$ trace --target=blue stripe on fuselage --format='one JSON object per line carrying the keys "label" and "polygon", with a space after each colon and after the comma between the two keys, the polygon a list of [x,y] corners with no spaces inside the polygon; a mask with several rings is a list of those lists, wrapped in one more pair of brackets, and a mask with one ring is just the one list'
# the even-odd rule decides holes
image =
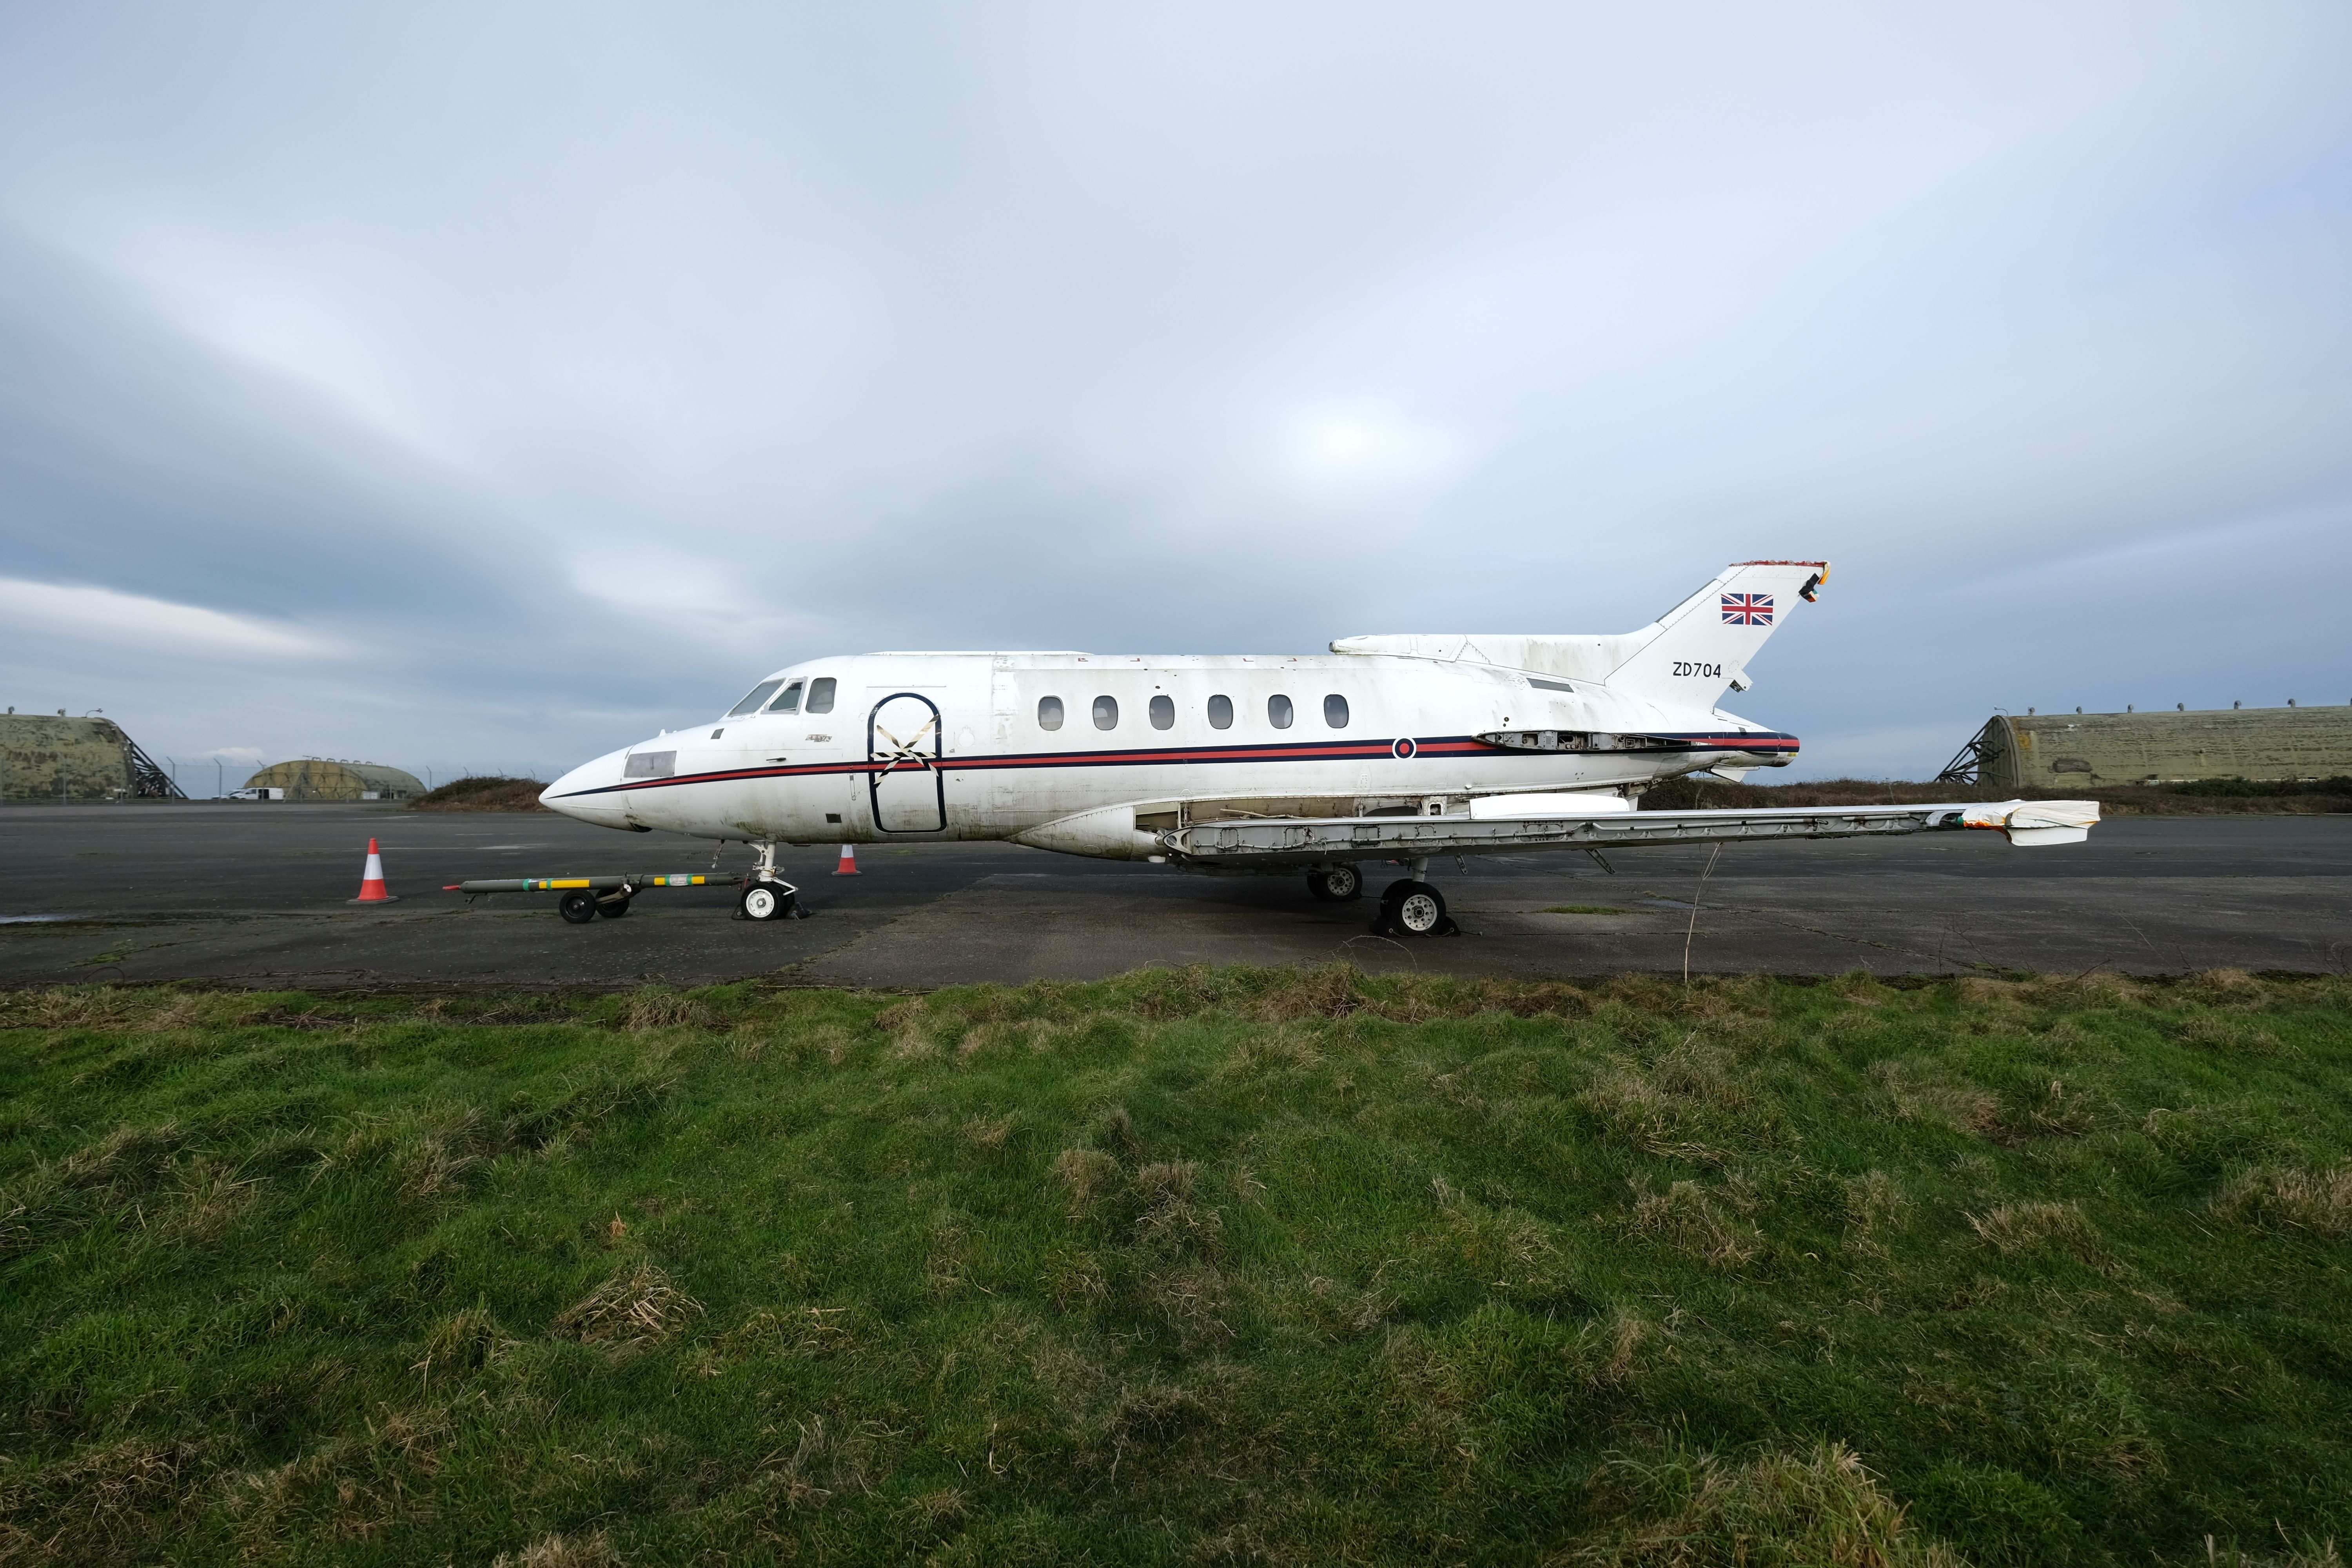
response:
{"label": "blue stripe on fuselage", "polygon": [[[1087,752],[1013,753],[960,758],[923,758],[928,765],[950,772],[1083,767],[1202,765],[1260,762],[1395,761],[1396,738],[1377,741],[1293,742],[1243,746],[1181,747]],[[869,758],[813,764],[780,764],[625,781],[556,797],[572,798],[700,783],[883,773],[906,763],[901,760]],[[1534,752],[1491,745],[1470,735],[1412,740],[1414,757],[1479,755],[1500,757],[1658,754],[1660,747],[1573,752]],[[1782,732],[1750,732],[1721,735],[1672,734],[1653,736],[1683,751],[1742,751],[1778,753],[1796,751],[1798,738]]]}

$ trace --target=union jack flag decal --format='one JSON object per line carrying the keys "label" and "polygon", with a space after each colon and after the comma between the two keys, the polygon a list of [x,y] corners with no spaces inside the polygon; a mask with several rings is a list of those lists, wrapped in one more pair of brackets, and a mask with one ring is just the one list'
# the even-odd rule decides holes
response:
{"label": "union jack flag decal", "polygon": [[1773,620],[1773,599],[1769,594],[1724,594],[1721,598],[1722,622],[1732,625],[1769,626]]}

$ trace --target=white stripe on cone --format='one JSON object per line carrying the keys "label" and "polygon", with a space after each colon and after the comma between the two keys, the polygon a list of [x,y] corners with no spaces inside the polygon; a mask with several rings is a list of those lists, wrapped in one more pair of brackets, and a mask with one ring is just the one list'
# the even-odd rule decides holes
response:
{"label": "white stripe on cone", "polygon": [[861,874],[856,863],[854,847],[845,842],[841,847],[841,855],[835,870],[833,874],[836,876],[853,876]]}
{"label": "white stripe on cone", "polygon": [[363,873],[362,885],[358,897],[351,902],[364,903],[396,901],[396,896],[390,894],[386,887],[377,839],[370,838]]}

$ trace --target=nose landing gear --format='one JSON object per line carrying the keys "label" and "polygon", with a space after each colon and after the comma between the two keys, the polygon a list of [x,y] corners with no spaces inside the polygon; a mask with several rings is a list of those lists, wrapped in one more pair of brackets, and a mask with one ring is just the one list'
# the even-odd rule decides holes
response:
{"label": "nose landing gear", "polygon": [[761,921],[806,918],[807,912],[798,902],[796,887],[782,879],[774,865],[776,846],[773,842],[754,843],[759,858],[739,897],[739,918]]}

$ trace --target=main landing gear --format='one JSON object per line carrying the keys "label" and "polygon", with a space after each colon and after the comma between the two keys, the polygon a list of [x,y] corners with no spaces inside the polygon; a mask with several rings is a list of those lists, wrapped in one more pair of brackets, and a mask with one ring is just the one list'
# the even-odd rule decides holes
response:
{"label": "main landing gear", "polygon": [[1429,937],[1459,935],[1459,928],[1447,912],[1444,895],[1432,884],[1413,878],[1392,882],[1383,892],[1378,914],[1371,929],[1376,935]]}
{"label": "main landing gear", "polygon": [[1361,897],[1364,879],[1355,864],[1339,863],[1310,870],[1307,876],[1307,889],[1316,900],[1325,901],[1349,901]]}
{"label": "main landing gear", "polygon": [[[1381,894],[1378,913],[1370,928],[1375,934],[1398,937],[1428,937],[1459,935],[1459,928],[1448,914],[1444,895],[1425,879],[1428,862],[1421,858],[1411,863],[1412,877],[1391,883]],[[1309,894],[1321,901],[1349,901],[1362,897],[1365,885],[1360,868],[1353,863],[1337,862],[1317,867],[1306,874]]]}
{"label": "main landing gear", "polygon": [[761,921],[806,918],[807,912],[798,902],[796,887],[783,880],[775,868],[775,845],[772,841],[753,844],[760,858],[744,882],[739,900],[738,918]]}

